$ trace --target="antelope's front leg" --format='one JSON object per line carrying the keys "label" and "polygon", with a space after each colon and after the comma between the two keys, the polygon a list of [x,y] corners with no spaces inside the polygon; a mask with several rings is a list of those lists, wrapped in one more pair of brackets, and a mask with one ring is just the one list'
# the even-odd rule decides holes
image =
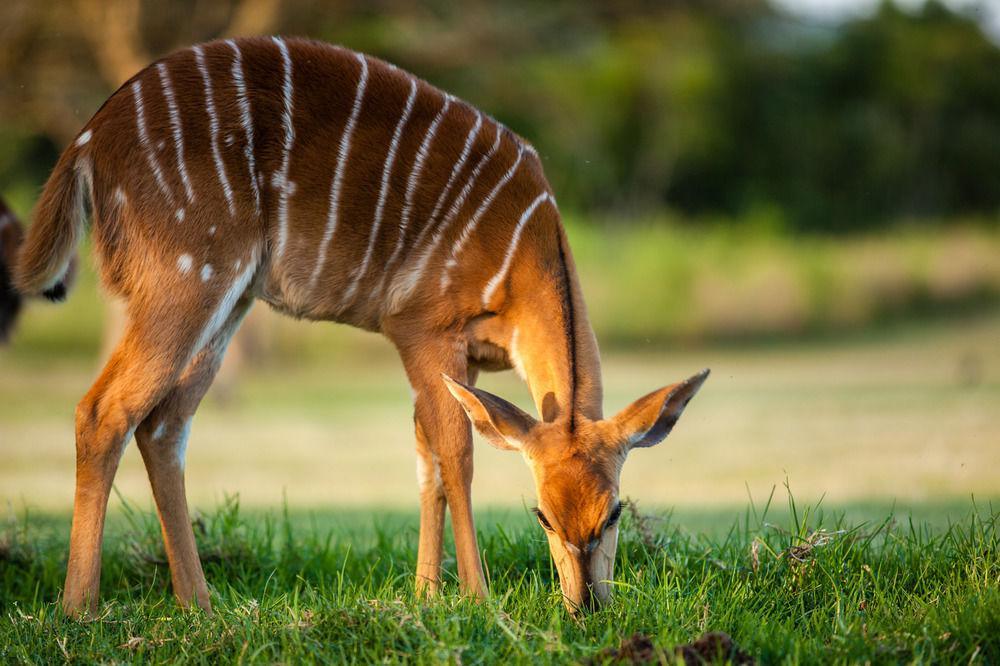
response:
{"label": "antelope's front leg", "polygon": [[440,590],[443,535],[446,503],[438,456],[431,450],[419,420],[415,417],[417,464],[417,478],[420,495],[420,525],[416,579],[416,587],[419,595],[428,596],[436,594]]}
{"label": "antelope's front leg", "polygon": [[421,525],[417,567],[418,589],[431,593],[439,589],[441,550],[445,500],[450,511],[461,588],[463,592],[485,597],[486,590],[472,512],[471,485],[473,474],[472,439],[471,428],[461,408],[450,396],[441,377],[442,372],[453,372],[465,378],[466,368],[436,366],[425,371],[418,370],[403,357],[417,396],[415,403],[418,449],[418,473],[421,483]]}

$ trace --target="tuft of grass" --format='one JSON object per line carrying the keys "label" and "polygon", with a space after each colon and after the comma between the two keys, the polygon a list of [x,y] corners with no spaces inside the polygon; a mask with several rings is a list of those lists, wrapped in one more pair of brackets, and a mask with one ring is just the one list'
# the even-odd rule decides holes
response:
{"label": "tuft of grass", "polygon": [[65,564],[67,524],[65,517],[25,515],[7,523],[0,539],[0,661],[6,663],[131,662],[518,663],[609,662],[624,658],[680,659],[696,646],[733,640],[731,655],[749,656],[763,663],[997,662],[1000,658],[1000,509],[970,504],[963,520],[933,527],[905,515],[883,514],[849,522],[843,514],[817,506],[799,507],[790,495],[785,509],[750,504],[738,519],[717,518],[710,531],[693,533],[672,514],[649,515],[634,504],[623,518],[614,599],[609,606],[577,620],[564,612],[545,540],[526,512],[481,518],[480,542],[493,595],[480,604],[458,595],[454,561],[447,558],[445,593],[427,602],[414,595],[416,524],[411,516],[357,512],[341,515],[334,524],[313,514],[245,515],[232,497],[195,523],[216,614],[179,609],[172,600],[155,518],[130,506],[110,524],[105,553],[100,620],[79,624],[63,618],[58,604]]}

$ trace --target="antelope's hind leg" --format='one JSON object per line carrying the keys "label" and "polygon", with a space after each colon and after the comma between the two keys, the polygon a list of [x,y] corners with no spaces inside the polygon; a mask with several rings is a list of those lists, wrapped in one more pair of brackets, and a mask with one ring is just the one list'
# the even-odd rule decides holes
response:
{"label": "antelope's hind leg", "polygon": [[142,422],[136,430],[136,440],[147,470],[159,517],[175,595],[181,606],[188,607],[193,602],[211,614],[211,604],[206,581],[199,557],[186,499],[184,475],[186,446],[193,416],[219,369],[228,344],[252,304],[252,297],[246,293],[237,303],[223,325],[204,348],[199,351],[184,370],[176,384]]}
{"label": "antelope's hind leg", "polygon": [[[63,607],[68,615],[76,617],[97,612],[101,564],[101,548],[109,493],[122,453],[133,433],[156,406],[166,399],[195,354],[216,337],[247,293],[255,266],[247,266],[237,277],[218,275],[207,281],[188,271],[160,269],[147,285],[138,285],[129,296],[128,321],[124,335],[98,379],[78,405],[76,413],[77,479]],[[174,488],[167,496],[176,497],[179,479],[157,472],[154,487]],[[171,533],[178,518],[173,503],[169,512]]]}

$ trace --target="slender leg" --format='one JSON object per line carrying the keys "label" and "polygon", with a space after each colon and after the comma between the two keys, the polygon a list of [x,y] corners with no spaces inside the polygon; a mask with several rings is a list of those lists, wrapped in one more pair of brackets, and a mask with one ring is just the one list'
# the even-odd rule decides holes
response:
{"label": "slender leg", "polygon": [[68,615],[78,617],[97,610],[101,563],[101,550],[108,497],[121,455],[135,428],[175,382],[190,352],[196,334],[183,327],[157,321],[157,316],[143,320],[133,320],[99,378],[77,407],[76,418],[77,481],[70,541],[70,550],[63,604]]}
{"label": "slender leg", "polygon": [[211,613],[211,603],[191,524],[185,491],[184,472],[184,458],[191,420],[220,366],[228,343],[251,304],[250,299],[238,304],[218,334],[189,364],[174,387],[137,428],[136,439],[146,467],[156,504],[170,568],[174,593],[183,608],[194,602],[207,612]]}
{"label": "slender leg", "polygon": [[[426,448],[436,457],[443,491],[451,517],[461,589],[466,593],[485,597],[486,589],[472,512],[471,487],[473,468],[471,427],[461,408],[449,394],[441,377],[442,372],[467,382],[467,360],[455,353],[456,345],[447,343],[429,344],[425,340],[411,347],[400,346],[401,355],[412,385],[416,391],[415,416]],[[421,530],[418,575],[430,573],[430,577],[439,576],[440,547],[434,545],[440,541],[440,513],[433,502],[428,503],[421,497]]]}
{"label": "slender leg", "polygon": [[430,596],[437,593],[440,588],[443,532],[444,526],[446,503],[437,455],[430,449],[420,423],[415,418],[417,447],[417,476],[420,489],[420,528],[416,577],[416,585],[418,594]]}

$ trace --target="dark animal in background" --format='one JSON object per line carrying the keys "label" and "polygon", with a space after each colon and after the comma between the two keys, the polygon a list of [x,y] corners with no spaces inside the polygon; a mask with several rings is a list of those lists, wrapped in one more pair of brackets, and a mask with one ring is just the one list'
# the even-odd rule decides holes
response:
{"label": "dark animal in background", "polygon": [[11,277],[11,270],[14,264],[15,258],[23,237],[23,230],[20,222],[2,199],[0,199],[0,344],[6,343],[8,340],[20,311],[22,302],[21,297],[14,289]]}

